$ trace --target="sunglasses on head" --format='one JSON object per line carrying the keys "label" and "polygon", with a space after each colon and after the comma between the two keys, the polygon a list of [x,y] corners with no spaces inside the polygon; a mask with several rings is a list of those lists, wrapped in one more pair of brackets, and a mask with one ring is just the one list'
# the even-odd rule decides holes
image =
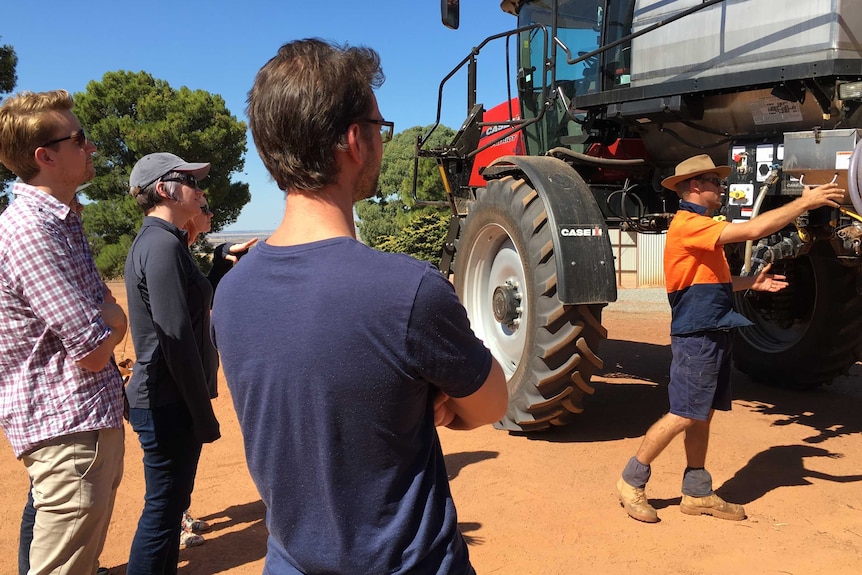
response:
{"label": "sunglasses on head", "polygon": [[173,178],[167,178],[160,180],[163,182],[179,182],[184,184],[192,188],[199,189],[199,183],[196,177],[190,174],[184,174]]}
{"label": "sunglasses on head", "polygon": [[88,140],[85,132],[83,128],[80,130],[75,132],[68,136],[51,140],[48,142],[38,147],[46,147],[68,140],[73,140],[78,146],[83,147]]}

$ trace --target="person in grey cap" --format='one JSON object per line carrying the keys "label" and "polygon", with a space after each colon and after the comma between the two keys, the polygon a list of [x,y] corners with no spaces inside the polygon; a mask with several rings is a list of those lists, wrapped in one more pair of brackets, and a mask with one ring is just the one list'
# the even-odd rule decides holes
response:
{"label": "person in grey cap", "polygon": [[219,425],[212,408],[211,398],[215,397],[218,360],[209,336],[213,289],[187,249],[187,234],[182,228],[194,216],[201,213],[204,198],[198,182],[209,173],[209,163],[189,163],[172,153],[154,153],[141,158],[133,168],[130,178],[130,191],[146,215],[126,259],[125,276],[131,332],[136,354],[136,362],[126,392],[129,405],[129,421],[142,446],[146,489],[144,508],[132,543],[126,574],[131,575],[176,574],[183,512],[188,508],[202,445],[220,438]]}

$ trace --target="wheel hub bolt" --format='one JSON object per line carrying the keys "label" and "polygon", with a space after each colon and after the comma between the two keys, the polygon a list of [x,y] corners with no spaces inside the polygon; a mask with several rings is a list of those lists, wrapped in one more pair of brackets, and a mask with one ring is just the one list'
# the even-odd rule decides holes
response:
{"label": "wheel hub bolt", "polygon": [[510,280],[505,283],[495,288],[492,299],[492,303],[494,316],[497,321],[504,324],[511,329],[515,328],[520,322],[519,318],[521,311],[520,304],[521,296],[516,285]]}

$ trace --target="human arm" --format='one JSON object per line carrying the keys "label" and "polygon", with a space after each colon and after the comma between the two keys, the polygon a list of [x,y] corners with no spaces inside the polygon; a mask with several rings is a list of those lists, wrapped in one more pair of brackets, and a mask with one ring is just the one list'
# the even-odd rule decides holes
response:
{"label": "human arm", "polygon": [[246,254],[250,248],[258,242],[258,238],[253,238],[244,242],[236,244],[231,244],[227,246],[226,254],[224,252],[224,259],[234,264],[238,262],[240,258]]}
{"label": "human arm", "polygon": [[763,238],[779,230],[806,211],[824,206],[838,207],[846,191],[833,182],[813,188],[805,186],[801,196],[784,205],[762,213],[746,222],[727,224],[719,236],[718,243],[722,245]]}
{"label": "human arm", "polygon": [[98,372],[105,368],[113,354],[115,348],[124,338],[127,327],[127,316],[118,304],[108,302],[99,305],[101,312],[102,318],[111,330],[109,337],[102,341],[97,348],[81,359],[75,362],[79,368],[93,372]]}
{"label": "human arm", "polygon": [[784,275],[768,273],[772,264],[770,263],[765,266],[756,276],[733,276],[732,281],[733,291],[738,291],[750,289],[757,291],[776,292],[785,288],[789,285]]}
{"label": "human arm", "polygon": [[456,430],[468,430],[500,420],[505,415],[508,403],[508,393],[505,376],[498,362],[491,358],[491,369],[485,381],[479,389],[471,395],[460,398],[452,398],[444,392],[438,392],[434,398],[435,425],[447,427]]}
{"label": "human arm", "polygon": [[508,392],[504,372],[490,352],[471,330],[467,315],[452,286],[440,273],[430,267],[417,292],[409,329],[409,347],[410,359],[416,362],[420,375],[431,384],[436,423],[455,429],[470,429],[502,419],[508,403]]}
{"label": "human arm", "polygon": [[127,330],[128,322],[125,312],[117,302],[109,288],[103,284],[104,303],[99,304],[102,318],[111,330],[111,335],[89,354],[80,360],[76,361],[76,365],[82,369],[93,372],[99,372],[105,367],[113,354],[114,349],[123,339]]}
{"label": "human arm", "polygon": [[254,238],[245,242],[237,244],[229,244],[225,243],[221,244],[215,248],[213,256],[213,265],[207,277],[214,290],[217,288],[218,284],[225,274],[232,269],[233,265],[239,261],[258,240],[258,238]]}
{"label": "human arm", "polygon": [[[99,372],[107,366],[115,346],[124,337],[126,322],[125,315],[99,277],[88,251],[83,244],[83,235],[76,235],[74,226],[70,228],[61,220],[47,220],[36,226],[21,226],[16,235],[16,250],[9,253],[7,262],[10,282],[15,286],[37,320],[59,340],[68,358],[80,368],[88,371]],[[107,301],[113,305],[105,306],[102,301]]]}

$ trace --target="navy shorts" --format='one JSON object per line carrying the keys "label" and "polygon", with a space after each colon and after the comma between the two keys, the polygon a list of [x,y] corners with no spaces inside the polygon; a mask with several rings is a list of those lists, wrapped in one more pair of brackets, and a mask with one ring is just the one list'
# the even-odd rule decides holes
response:
{"label": "navy shorts", "polygon": [[730,331],[718,330],[683,336],[671,336],[671,345],[673,357],[670,370],[670,382],[668,388],[670,412],[681,417],[705,421],[712,409],[727,411],[731,410],[730,363],[732,347],[732,335]]}

